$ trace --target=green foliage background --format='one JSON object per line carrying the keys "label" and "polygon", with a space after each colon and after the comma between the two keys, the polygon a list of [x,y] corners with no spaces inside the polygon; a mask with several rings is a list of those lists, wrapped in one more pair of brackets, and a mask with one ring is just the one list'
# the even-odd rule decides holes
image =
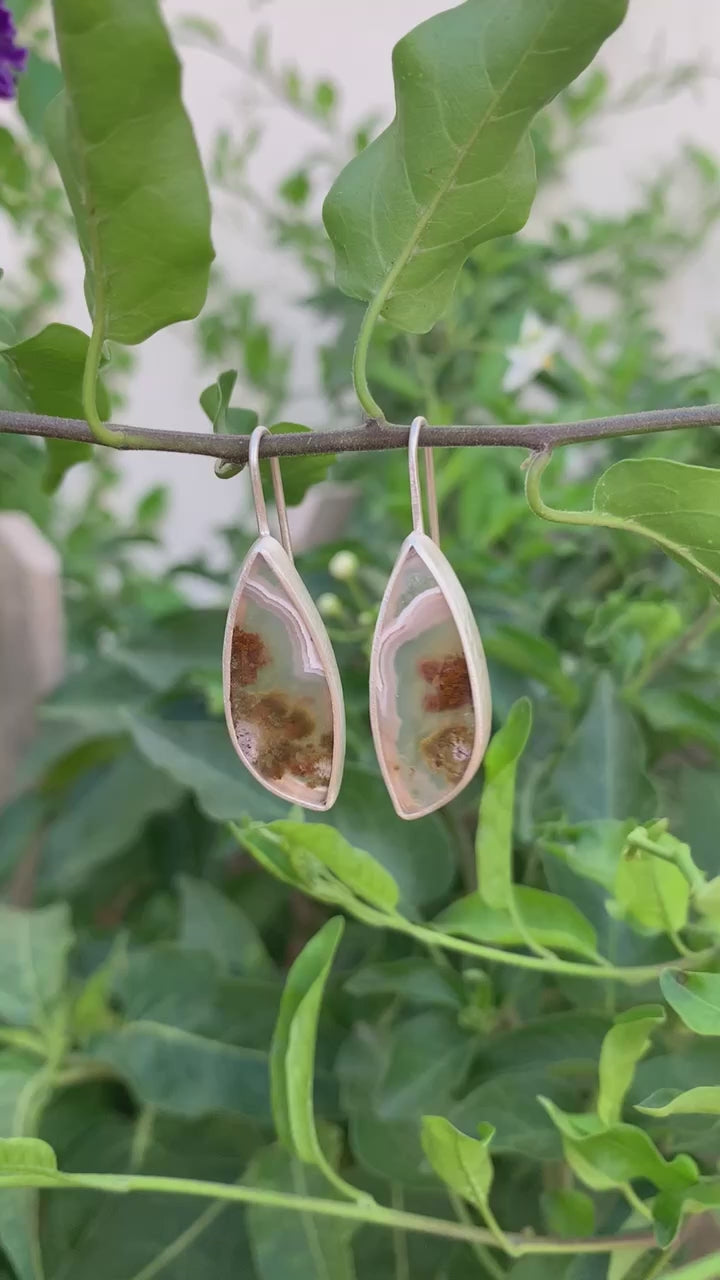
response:
{"label": "green foliage background", "polygon": [[[43,709],[39,733],[22,767],[21,794],[0,813],[0,872],[10,901],[0,925],[0,1123],[5,1136],[46,1139],[65,1173],[173,1175],[330,1198],[369,1193],[382,1205],[441,1218],[498,1220],[504,1230],[580,1241],[557,1256],[520,1258],[457,1241],[252,1205],[250,1209],[177,1197],[0,1189],[1,1274],[24,1280],[290,1278],[586,1280],[661,1275],[674,1264],[654,1247],[587,1255],[582,1240],[644,1227],[653,1212],[661,1245],[671,1240],[681,1214],[716,1204],[720,981],[705,950],[716,942],[720,633],[706,583],[643,539],[609,529],[543,525],[527,507],[515,450],[448,451],[437,458],[444,549],[468,592],[489,654],[498,736],[484,774],[446,811],[409,825],[394,817],[375,764],[367,723],[367,660],[379,599],[410,516],[404,457],[338,459],[331,475],[358,485],[344,538],[298,559],[313,596],[324,596],[348,711],[348,759],[341,796],[327,823],[300,821],[241,771],[222,724],[219,661],[224,609],[192,605],[194,579],[225,595],[252,535],[224,530],[225,565],[175,564],[161,578],[143,569],[138,548],[162,546],[163,489],[148,491],[127,520],[113,513],[116,470],[105,452],[83,462],[88,491],[80,507],[53,490],[88,450],[0,437],[0,506],[26,509],[61,549],[71,656],[69,677]],[[379,323],[369,356],[368,379],[390,419],[404,422],[422,408],[432,422],[526,422],[541,414],[560,420],[720,399],[717,370],[677,361],[666,349],[656,314],[657,289],[703,245],[720,214],[716,160],[689,145],[615,218],[568,211],[540,235],[506,236],[473,247],[446,313],[427,335]],[[265,38],[242,54],[246,77],[317,127],[320,143],[269,192],[251,189],[247,172],[263,114],[217,137],[209,177],[306,273],[308,317],[334,321],[337,335],[319,353],[329,423],[357,421],[349,371],[364,307],[335,288],[333,256],[317,208],[332,176],[377,133],[376,121],[342,124],[340,87],[275,63]],[[44,109],[61,85],[42,6],[28,3],[22,17],[33,52],[12,126],[0,135],[2,213],[22,233],[28,256],[3,282],[1,405],[52,411],[28,399],[29,339],[61,309],[56,265],[71,222],[40,128]],[[202,406],[218,431],[293,417],[292,356],[265,320],[263,298],[235,290],[218,264],[195,335],[209,385]],[[597,67],[564,92],[532,125],[542,195],[606,116],[687,84],[697,68],[648,75],[620,96]],[[564,450],[549,490],[564,507],[589,510],[596,473],[623,457],[717,466],[717,433],[706,430]],[[554,359],[533,370],[531,394],[507,390],[508,357],[530,312],[562,334]],[[232,58],[222,34],[198,20],[177,33]],[[691,949],[704,955],[689,981],[656,970]],[[130,369],[116,348],[105,379],[115,407]],[[598,956],[644,980],[581,976]],[[326,472],[286,466],[296,499]],[[74,336],[51,333],[50,349],[82,363]],[[252,405],[233,404],[236,353]],[[332,574],[336,551],[357,557],[349,578]],[[83,415],[71,392],[53,411]],[[308,1071],[314,1066],[315,1113],[308,1118]],[[497,963],[497,947],[535,964]]]}

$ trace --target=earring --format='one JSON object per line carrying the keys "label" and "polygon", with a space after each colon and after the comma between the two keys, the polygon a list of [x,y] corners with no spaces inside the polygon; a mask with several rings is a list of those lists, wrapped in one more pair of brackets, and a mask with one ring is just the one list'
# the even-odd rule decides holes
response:
{"label": "earring", "polygon": [[375,747],[382,774],[397,814],[404,819],[417,819],[449,803],[467,785],[478,770],[491,734],[491,697],[487,666],[478,629],[466,596],[450,564],[439,548],[439,532],[432,449],[424,448],[430,535],[425,534],[418,466],[418,444],[421,431],[428,423],[420,416],[411,425],[409,440],[409,465],[413,531],[404,541],[386,588],[375,629],[370,664],[370,716]]}
{"label": "earring", "polygon": [[251,434],[248,461],[259,536],[249,551],[241,569],[229,609],[223,652],[223,685],[226,719],[233,747],[250,773],[274,795],[312,810],[327,810],[334,804],[340,786],[345,756],[345,720],[341,681],[331,643],[317,609],[294,565],[279,462],[275,456],[270,461],[281,543],[270,532],[259,466],[259,445],[268,428],[259,425]]}

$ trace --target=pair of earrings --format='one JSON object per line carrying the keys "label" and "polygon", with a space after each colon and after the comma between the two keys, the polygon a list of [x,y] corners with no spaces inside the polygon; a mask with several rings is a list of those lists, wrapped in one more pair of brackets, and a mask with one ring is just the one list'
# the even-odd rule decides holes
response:
{"label": "pair of earrings", "polygon": [[[419,437],[426,420],[416,417],[409,433],[409,465],[413,531],[404,541],[386,589],[377,620],[370,663],[370,709],[373,738],[382,773],[396,812],[404,819],[419,818],[447,804],[469,783],[481,763],[490,734],[491,702],[487,667],[478,630],[467,597],[440,547],[432,451],[424,448],[430,535],[425,534],[418,464]],[[233,747],[251,774],[273,794],[306,808],[323,811],[333,806],[341,783],[345,752],[345,717],[341,682],[333,649],[320,615],[294,565],[278,458],[269,459],[281,540],[270,533],[259,467],[259,446],[268,429],[260,425],[251,435],[248,462],[259,536],[245,558],[230,605],[223,654],[223,681],[226,718]]]}

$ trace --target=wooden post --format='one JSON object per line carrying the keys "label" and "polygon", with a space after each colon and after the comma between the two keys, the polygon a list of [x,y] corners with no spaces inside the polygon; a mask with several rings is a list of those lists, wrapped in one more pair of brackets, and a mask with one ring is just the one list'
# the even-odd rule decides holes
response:
{"label": "wooden post", "polygon": [[37,704],[60,680],[64,667],[64,632],[61,593],[61,566],[57,553],[25,513],[0,512],[0,805],[13,793],[18,762],[33,734]]}

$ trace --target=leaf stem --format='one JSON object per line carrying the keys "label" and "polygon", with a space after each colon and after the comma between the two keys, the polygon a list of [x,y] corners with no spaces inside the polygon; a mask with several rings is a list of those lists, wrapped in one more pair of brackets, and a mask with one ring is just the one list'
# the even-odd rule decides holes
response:
{"label": "leaf stem", "polygon": [[371,301],[366,311],[357,338],[353,358],[352,373],[355,390],[359,401],[369,418],[384,425],[386,421],[383,410],[374,398],[367,379],[367,363],[371,339],[376,324],[385,301],[384,291],[380,291]]}
{"label": "leaf stem", "polygon": [[93,327],[87,350],[82,385],[82,403],[85,416],[95,439],[98,443],[109,447],[120,448],[125,444],[125,433],[106,425],[100,418],[97,406],[97,386],[104,339],[104,301],[102,295],[102,285],[99,279],[96,283],[97,291],[94,310]]}
{"label": "leaf stem", "polygon": [[[16,1187],[35,1187],[49,1190],[74,1189],[94,1190],[111,1194],[150,1193],[196,1197],[336,1218],[465,1242],[498,1247],[497,1237],[489,1230],[445,1219],[440,1219],[391,1208],[369,1201],[362,1203],[325,1199],[239,1184],[227,1184],[202,1180],[138,1174],[85,1174],[55,1173],[44,1168],[0,1175],[0,1190]],[[648,1234],[636,1234],[574,1239],[536,1238],[515,1234],[503,1236],[516,1255],[573,1255],[578,1253],[601,1254],[618,1249],[635,1249],[654,1246],[654,1237]]]}

